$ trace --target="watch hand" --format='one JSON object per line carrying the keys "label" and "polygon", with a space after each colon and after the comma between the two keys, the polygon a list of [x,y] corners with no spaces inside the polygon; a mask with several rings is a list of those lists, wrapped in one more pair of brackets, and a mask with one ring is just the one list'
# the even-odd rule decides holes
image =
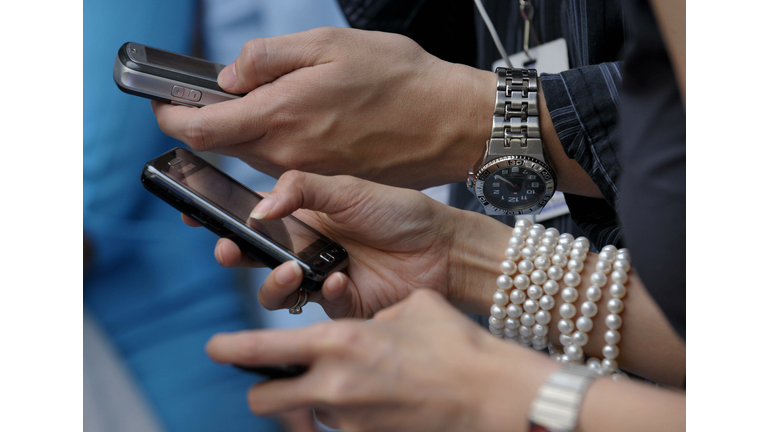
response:
{"label": "watch hand", "polygon": [[508,180],[504,178],[497,175],[494,175],[494,178],[503,182],[504,182],[517,189],[521,189],[519,188],[521,187],[517,186]]}

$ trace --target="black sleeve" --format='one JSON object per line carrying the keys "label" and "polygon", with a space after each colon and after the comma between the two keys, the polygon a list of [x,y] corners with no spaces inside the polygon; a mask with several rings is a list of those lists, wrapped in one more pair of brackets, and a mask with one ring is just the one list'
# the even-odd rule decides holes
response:
{"label": "black sleeve", "polygon": [[443,60],[468,65],[474,65],[476,60],[477,44],[475,36],[474,17],[474,5],[472,1],[442,0],[339,0],[340,5],[351,27],[360,29],[380,31],[400,34],[409,37],[419,44],[428,52]]}
{"label": "black sleeve", "polygon": [[632,254],[635,268],[646,287],[679,335],[685,340],[686,296],[686,151],[686,117],[672,67],[648,4],[642,1],[624,0],[633,41],[626,56],[621,111],[622,115],[621,128],[623,139],[620,157],[627,162],[620,184],[623,200],[619,213],[624,228],[625,240]]}
{"label": "black sleeve", "polygon": [[622,77],[620,63],[605,63],[565,71],[559,74],[542,74],[541,84],[552,121],[556,132],[568,157],[577,161],[599,188],[605,199],[597,199],[568,194],[565,195],[572,219],[598,249],[610,243],[622,248],[622,233],[616,212],[621,200],[618,183],[622,170],[619,155],[620,140],[619,125],[619,88]]}

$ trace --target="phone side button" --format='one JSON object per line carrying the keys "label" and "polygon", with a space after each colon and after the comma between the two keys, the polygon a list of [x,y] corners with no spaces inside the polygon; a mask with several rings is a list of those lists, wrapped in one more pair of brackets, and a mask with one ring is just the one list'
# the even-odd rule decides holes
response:
{"label": "phone side button", "polygon": [[184,94],[184,87],[178,86],[179,85],[174,85],[172,89],[172,95],[176,97],[182,98]]}
{"label": "phone side button", "polygon": [[331,263],[335,261],[335,257],[329,253],[325,252],[324,252],[320,254],[320,258],[325,261],[329,263]]}
{"label": "phone side button", "polygon": [[225,231],[222,224],[215,220],[211,218],[209,218],[206,226],[217,234],[222,235]]}
{"label": "phone side button", "polygon": [[190,90],[187,100],[188,99],[196,102],[201,100],[201,92],[196,90]]}
{"label": "phone side button", "polygon": [[208,223],[208,218],[204,216],[200,216],[193,213],[191,213],[190,216],[193,219],[203,225],[206,225],[207,221]]}

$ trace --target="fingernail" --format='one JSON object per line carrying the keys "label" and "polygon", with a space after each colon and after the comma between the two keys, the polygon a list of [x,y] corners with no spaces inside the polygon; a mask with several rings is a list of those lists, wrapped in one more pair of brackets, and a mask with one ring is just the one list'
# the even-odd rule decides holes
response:
{"label": "fingernail", "polygon": [[232,88],[236,84],[237,80],[235,66],[234,62],[224,68],[219,74],[217,79],[219,86],[225,89]]}
{"label": "fingernail", "polygon": [[298,277],[302,274],[300,267],[296,261],[290,261],[290,264],[281,266],[277,269],[275,275],[277,282],[283,285],[287,285],[294,281]]}
{"label": "fingernail", "polygon": [[264,218],[275,205],[277,201],[274,197],[268,195],[260,201],[250,214],[250,218],[260,220]]}

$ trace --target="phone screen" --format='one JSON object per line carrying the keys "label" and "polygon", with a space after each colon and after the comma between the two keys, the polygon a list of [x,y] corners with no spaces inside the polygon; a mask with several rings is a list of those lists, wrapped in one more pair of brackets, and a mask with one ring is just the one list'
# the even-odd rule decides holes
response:
{"label": "phone screen", "polygon": [[147,63],[158,65],[181,73],[191,74],[214,81],[217,81],[218,71],[217,64],[212,62],[152,48],[147,46],[145,48]]}
{"label": "phone screen", "polygon": [[186,159],[181,162],[169,167],[169,175],[224,211],[234,218],[278,244],[301,259],[306,259],[333,242],[292,217],[273,220],[265,220],[257,221],[249,218],[250,213],[259,201],[261,197],[212,167]]}

